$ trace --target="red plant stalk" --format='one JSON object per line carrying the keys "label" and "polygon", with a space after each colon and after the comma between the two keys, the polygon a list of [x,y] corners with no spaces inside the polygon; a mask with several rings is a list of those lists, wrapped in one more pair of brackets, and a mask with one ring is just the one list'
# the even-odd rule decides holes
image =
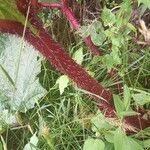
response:
{"label": "red plant stalk", "polygon": [[39,1],[38,6],[41,10],[44,6],[45,7],[52,9],[56,8],[57,9],[61,9],[62,8],[62,4],[58,3],[48,3],[44,2],[46,3],[42,2],[40,2]]}
{"label": "red plant stalk", "polygon": [[[56,69],[67,75],[76,83],[78,87],[82,88],[92,93],[101,97],[102,98],[99,98],[95,96],[93,96],[97,102],[101,102],[100,106],[99,106],[102,111],[104,112],[107,117],[116,117],[115,114],[113,105],[111,102],[112,97],[112,93],[106,89],[102,86],[93,78],[79,65],[69,56],[59,44],[52,39],[48,32],[43,29],[42,24],[38,21],[36,17],[33,13],[32,8],[29,15],[29,19],[32,24],[38,29],[38,34],[36,35],[31,32],[27,27],[25,34],[25,40],[26,40],[31,44],[42,54],[47,58]],[[149,126],[150,126],[150,118],[147,112],[145,110],[145,112],[135,116],[129,117],[125,117],[124,121],[129,125],[133,126],[134,128],[141,129],[145,128]],[[23,34],[24,27],[21,23],[13,21],[5,20],[0,20],[0,31],[18,35],[18,36],[22,36]],[[27,11],[28,7],[29,0],[19,0],[20,1],[17,1],[18,8],[25,16]],[[143,116],[147,115],[147,117]]]}

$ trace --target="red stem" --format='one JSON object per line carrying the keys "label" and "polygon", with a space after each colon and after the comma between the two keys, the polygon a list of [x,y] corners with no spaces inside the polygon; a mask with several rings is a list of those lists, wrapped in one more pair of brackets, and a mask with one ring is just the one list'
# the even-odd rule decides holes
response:
{"label": "red stem", "polygon": [[63,6],[59,3],[48,3],[44,2],[46,3],[42,2],[39,2],[38,4],[40,9],[41,8],[46,7],[52,9],[56,8],[57,9],[61,9],[62,7]]}

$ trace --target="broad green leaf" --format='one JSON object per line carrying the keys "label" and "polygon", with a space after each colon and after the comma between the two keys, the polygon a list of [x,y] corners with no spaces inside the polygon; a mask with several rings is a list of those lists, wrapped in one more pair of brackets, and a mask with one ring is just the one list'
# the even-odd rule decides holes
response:
{"label": "broad green leaf", "polygon": [[105,67],[109,70],[111,70],[111,67],[112,69],[115,64],[114,60],[112,56],[108,54],[106,54],[106,55],[102,57],[102,62],[104,66],[107,66]]}
{"label": "broad green leaf", "polygon": [[6,36],[2,36],[4,35],[0,33],[0,56],[1,54],[4,50],[5,46],[5,43],[4,45],[6,38]]}
{"label": "broad green leaf", "polygon": [[104,33],[104,32],[97,33],[93,31],[91,34],[91,39],[94,44],[98,46],[101,46],[106,39],[106,37]]}
{"label": "broad green leaf", "polygon": [[117,95],[113,95],[114,103],[117,114],[120,116],[120,113],[124,111],[125,108],[123,103],[119,96]]}
{"label": "broad green leaf", "polygon": [[111,10],[105,7],[103,10],[102,15],[101,16],[105,26],[108,26],[106,25],[111,26],[116,22],[116,20],[115,13],[114,15],[111,11]]}
{"label": "broad green leaf", "polygon": [[130,106],[131,97],[130,90],[127,85],[124,85],[124,94],[123,92],[124,96],[123,94],[124,98],[124,105],[126,110],[128,110]]}
{"label": "broad green leaf", "polygon": [[[7,109],[3,110],[0,110],[0,125],[3,127],[4,127],[8,124],[16,124],[17,121],[16,120],[15,116],[10,113]],[[3,130],[3,128],[1,129]]]}
{"label": "broad green leaf", "polygon": [[150,9],[150,0],[138,0],[138,5],[142,4],[148,8]]}
{"label": "broad green leaf", "polygon": [[56,84],[60,85],[59,86],[60,95],[62,95],[66,87],[68,86],[69,80],[68,76],[64,75],[61,76],[57,79]]}
{"label": "broad green leaf", "polygon": [[36,132],[30,139],[30,140],[25,146],[23,150],[37,150],[37,145],[39,140],[37,136],[36,137]]}
{"label": "broad green leaf", "polygon": [[140,146],[142,145],[139,145],[136,141],[129,137],[127,137],[121,128],[119,128],[115,131],[114,138],[114,142],[115,150],[142,150],[144,149]]}
{"label": "broad green leaf", "polygon": [[83,53],[83,48],[82,47],[80,48],[74,53],[74,57],[73,57],[76,62],[81,65],[83,61],[84,56]]}
{"label": "broad green leaf", "polygon": [[120,47],[121,45],[121,41],[119,40],[122,40],[118,37],[116,37],[112,36],[111,39],[113,45],[117,47]]}
{"label": "broad green leaf", "polygon": [[106,39],[106,37],[103,26],[102,26],[101,22],[97,21],[95,21],[91,26],[91,30],[89,31],[90,33],[91,39],[95,45],[100,46],[101,46]]}
{"label": "broad green leaf", "polygon": [[110,132],[105,134],[105,139],[110,143],[114,143],[114,134]]}
{"label": "broad green leaf", "polygon": [[145,140],[143,141],[144,147],[145,148],[150,148],[150,139]]}
{"label": "broad green leaf", "polygon": [[132,138],[128,137],[126,137],[126,144],[125,142],[126,146],[126,149],[129,150],[144,150],[141,145]]}
{"label": "broad green leaf", "polygon": [[[3,52],[0,56],[0,68],[0,93],[4,94],[3,95],[3,99],[2,96],[0,100],[1,107],[5,106],[9,106],[11,110],[25,112],[29,109],[33,108],[36,102],[46,94],[46,90],[40,85],[39,80],[37,77],[41,70],[41,60],[42,60],[38,52],[28,43],[22,40],[22,38],[17,37],[14,35],[5,34],[9,37],[7,39],[5,42],[5,48]],[[24,44],[22,43],[25,42]],[[3,100],[6,99],[5,101]]]}
{"label": "broad green leaf", "polygon": [[83,150],[104,150],[105,146],[104,142],[102,140],[98,139],[94,139],[90,138],[91,139],[87,139],[84,144]]}
{"label": "broad green leaf", "polygon": [[112,127],[109,123],[107,123],[103,114],[99,111],[98,111],[96,115],[97,116],[95,116],[91,119],[92,125],[92,131],[97,132],[101,131],[99,130],[107,129],[107,130]]}
{"label": "broad green leaf", "polygon": [[115,150],[127,150],[125,146],[125,142],[124,142],[126,137],[125,134],[121,128],[120,127],[115,131],[114,138],[114,144]]}
{"label": "broad green leaf", "polygon": [[105,143],[105,149],[103,150],[116,150],[114,148],[114,144],[106,142]]}
{"label": "broad green leaf", "polygon": [[133,94],[132,96],[135,102],[139,105],[143,105],[149,103],[150,103],[150,95],[149,95],[145,93],[136,93],[138,94]]}

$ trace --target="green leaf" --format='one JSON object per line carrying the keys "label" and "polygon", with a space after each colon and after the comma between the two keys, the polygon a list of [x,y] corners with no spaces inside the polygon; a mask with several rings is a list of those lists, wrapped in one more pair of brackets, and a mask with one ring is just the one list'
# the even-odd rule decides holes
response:
{"label": "green leaf", "polygon": [[148,0],[138,0],[138,7],[141,3],[142,4],[145,6],[150,9],[150,1]]}
{"label": "green leaf", "polygon": [[77,63],[81,65],[83,61],[84,56],[83,53],[83,48],[82,47],[80,48],[74,53],[74,57],[73,58]]}
{"label": "green leaf", "polygon": [[138,94],[133,94],[132,96],[135,102],[139,105],[143,105],[149,103],[150,103],[150,95],[149,95],[145,93],[136,93]]}
{"label": "green leaf", "polygon": [[97,132],[101,131],[99,130],[107,129],[107,130],[112,127],[107,121],[106,123],[106,120],[103,114],[99,111],[98,111],[96,115],[97,116],[95,116],[91,119],[92,125],[92,131]]}
{"label": "green leaf", "polygon": [[4,35],[0,33],[0,56],[1,54],[4,50],[5,48],[5,44],[6,36],[4,36]]}
{"label": "green leaf", "polygon": [[120,113],[120,116],[124,117],[127,116],[131,116],[138,115],[140,114],[134,111],[124,111]]}
{"label": "green leaf", "polygon": [[23,150],[37,150],[37,145],[39,140],[37,136],[36,137],[36,132],[30,139],[30,140],[25,146]]}
{"label": "green leaf", "polygon": [[141,145],[132,138],[128,137],[126,139],[127,143],[126,141],[126,149],[129,150],[144,150]]}
{"label": "green leaf", "polygon": [[123,92],[124,96],[124,102],[125,110],[128,110],[130,106],[131,97],[130,90],[127,85],[124,85],[124,94]]}
{"label": "green leaf", "polygon": [[97,33],[93,31],[91,34],[91,39],[94,44],[98,46],[101,46],[106,39],[106,37],[104,33],[103,32]]}
{"label": "green leaf", "polygon": [[101,22],[97,21],[96,20],[93,24],[92,22],[91,29],[89,32],[90,32],[91,39],[94,44],[98,46],[101,46],[104,42],[106,39],[106,37],[103,26],[102,26]]}
{"label": "green leaf", "polygon": [[110,55],[112,56],[114,61],[115,65],[117,65],[121,64],[121,58],[119,56],[119,48],[117,46],[113,45],[112,47],[112,51]]}
{"label": "green leaf", "polygon": [[114,138],[114,144],[115,150],[127,150],[125,146],[125,138],[126,138],[125,134],[121,128],[120,127],[115,131]]}
{"label": "green leaf", "polygon": [[114,103],[117,114],[120,116],[120,113],[124,111],[125,107],[124,108],[124,103],[123,103],[118,95],[113,95]]}
{"label": "green leaf", "polygon": [[66,87],[68,86],[69,80],[68,76],[64,75],[61,76],[57,79],[56,84],[59,84],[59,90],[61,95],[62,95]]}
{"label": "green leaf", "polygon": [[101,16],[105,26],[108,26],[106,25],[111,26],[116,22],[116,20],[115,13],[114,15],[111,11],[111,10],[105,7],[103,10],[102,15]]}
{"label": "green leaf", "polygon": [[105,143],[105,149],[103,150],[116,150],[114,148],[114,144],[106,142]]}
{"label": "green leaf", "polygon": [[[4,98],[0,100],[0,104],[1,108],[0,109],[3,107],[4,110],[5,106],[9,106],[11,110],[25,112],[29,109],[33,108],[36,102],[46,94],[46,90],[40,85],[39,80],[37,77],[41,70],[41,61],[42,59],[39,54],[30,44],[25,41],[22,40],[22,38],[7,34],[6,33],[7,39],[5,42],[5,48],[3,52],[0,56],[0,68],[0,93],[3,93],[3,97]],[[6,99],[5,102],[3,99]],[[25,42],[24,44],[22,43]]]}
{"label": "green leaf", "polygon": [[115,64],[114,60],[112,56],[108,54],[106,54],[106,55],[102,57],[102,62],[104,66],[107,66],[105,67],[109,70],[111,70],[111,67],[112,69]]}
{"label": "green leaf", "polygon": [[98,139],[94,139],[90,138],[91,139],[87,139],[84,144],[83,150],[104,150],[105,146],[104,142],[102,140]]}
{"label": "green leaf", "polygon": [[0,126],[2,127],[0,131],[0,132],[4,132],[2,131],[4,130],[6,126],[12,124],[10,125],[15,124],[16,124],[17,120],[16,122],[16,117],[12,114],[6,109],[4,109],[2,110],[1,108],[0,113]]}
{"label": "green leaf", "polygon": [[113,134],[110,132],[105,134],[105,139],[110,143],[114,143],[114,134]]}
{"label": "green leaf", "polygon": [[129,137],[127,137],[121,128],[119,128],[115,131],[114,138],[114,144],[115,150],[142,150],[144,149],[140,146],[142,145],[139,145],[136,141]]}
{"label": "green leaf", "polygon": [[145,148],[150,148],[150,139],[145,140],[143,141],[144,147]]}
{"label": "green leaf", "polygon": [[116,37],[112,36],[111,39],[113,46],[120,47],[121,46],[121,42],[119,37]]}

